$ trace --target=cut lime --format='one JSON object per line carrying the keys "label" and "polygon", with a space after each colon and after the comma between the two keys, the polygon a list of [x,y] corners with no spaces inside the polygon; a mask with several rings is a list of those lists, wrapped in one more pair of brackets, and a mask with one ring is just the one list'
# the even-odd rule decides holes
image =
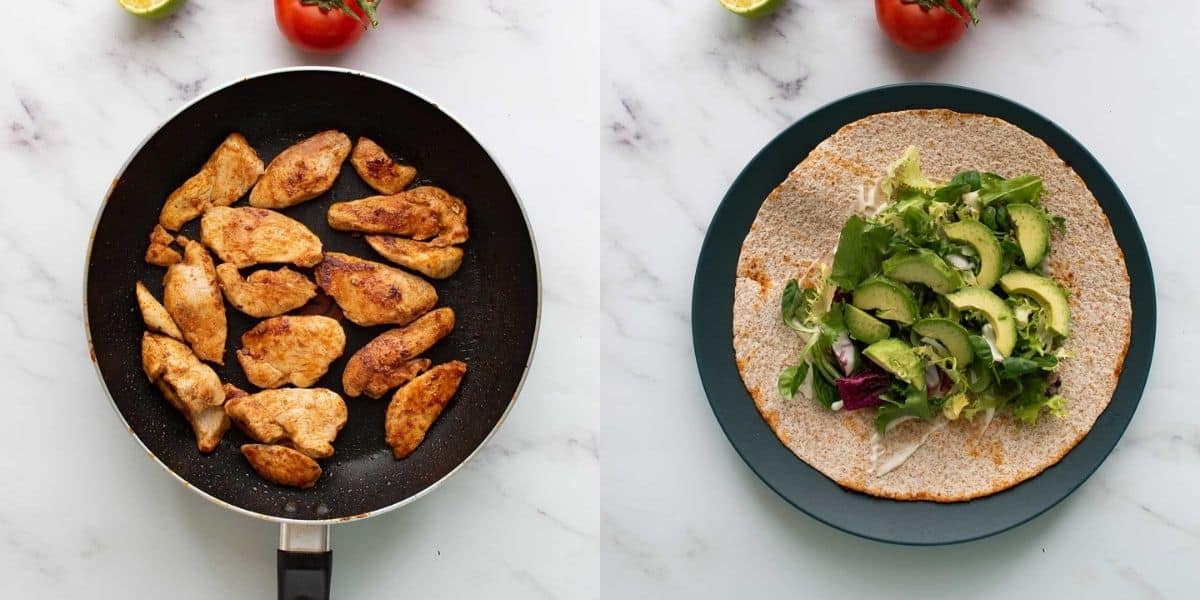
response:
{"label": "cut lime", "polygon": [[720,0],[721,4],[730,11],[744,17],[761,17],[770,14],[779,8],[786,0]]}
{"label": "cut lime", "polygon": [[150,19],[160,19],[168,16],[174,13],[186,3],[186,0],[117,0],[120,5],[128,12],[140,17]]}

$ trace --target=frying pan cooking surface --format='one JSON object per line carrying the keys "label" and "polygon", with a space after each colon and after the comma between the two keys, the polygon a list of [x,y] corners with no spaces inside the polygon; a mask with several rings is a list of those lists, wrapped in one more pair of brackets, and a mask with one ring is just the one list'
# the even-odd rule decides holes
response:
{"label": "frying pan cooking surface", "polygon": [[[428,101],[386,82],[356,73],[332,70],[279,71],[240,81],[202,98],[171,119],[138,150],[114,184],[97,223],[87,268],[85,316],[97,367],[117,409],[133,433],[156,459],[190,485],[219,501],[264,517],[282,520],[315,521],[352,518],[402,503],[438,483],[467,459],[498,425],[520,387],[534,343],[539,309],[538,275],[533,241],[517,197],[497,164],[463,127]],[[167,194],[193,174],[229,132],[242,132],[266,163],[292,143],[326,128],[372,138],[395,157],[418,168],[418,184],[434,184],[465,200],[470,230],[462,268],[448,280],[434,281],[441,305],[455,309],[456,329],[426,354],[436,364],[453,359],[465,360],[470,367],[459,391],[416,452],[403,461],[394,461],[384,440],[384,417],[390,394],[380,399],[346,398],[350,418],[334,443],[336,455],[321,461],[325,473],[313,489],[302,491],[267,483],[253,473],[237,448],[251,440],[234,427],[227,432],[217,450],[206,456],[198,453],[190,426],[144,376],[139,358],[143,327],[134,296],[135,282],[144,281],[161,301],[163,269],[143,262],[147,239]],[[324,217],[331,202],[374,195],[346,162],[331,192],[281,212],[304,223],[322,239],[324,248],[386,263],[359,236],[331,230]],[[242,333],[258,322],[226,304],[229,328],[224,367],[213,365],[223,380],[254,392],[235,357]],[[348,357],[388,326],[362,328],[341,318],[347,337],[346,351],[317,385],[342,393],[341,376]],[[181,230],[188,238],[199,240],[198,218]]]}

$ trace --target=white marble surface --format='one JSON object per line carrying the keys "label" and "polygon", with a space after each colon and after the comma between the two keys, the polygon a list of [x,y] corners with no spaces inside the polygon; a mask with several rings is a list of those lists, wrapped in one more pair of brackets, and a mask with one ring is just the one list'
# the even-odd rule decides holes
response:
{"label": "white marble surface", "polygon": [[597,596],[598,484],[597,402],[599,231],[596,188],[601,119],[595,66],[598,35],[592,8],[574,2],[385,0],[380,12],[385,24],[350,53],[330,60],[294,52],[276,31],[270,1],[193,0],[181,14],[164,23],[145,23],[124,14],[112,0],[52,0],[9,12],[7,34],[0,37],[0,254],[0,368],[7,432],[0,445],[0,598],[273,598],[276,526],[220,509],[175,483],[135,445],[109,407],[88,359],[81,320],[81,281],[88,231],[110,180],[135,145],[177,108],[213,86],[265,69],[304,64],[331,64],[366,70],[399,81],[434,98],[463,120],[500,159],[522,195],[540,245],[545,288],[540,350],[520,400],[491,444],[461,473],[431,495],[400,511],[335,529],[334,595],[340,598],[584,598]]}
{"label": "white marble surface", "polygon": [[[611,598],[1047,597],[1194,598],[1200,581],[1200,413],[1196,409],[1194,351],[1200,251],[1200,203],[1188,182],[1195,172],[1200,41],[1193,27],[1199,11],[1193,2],[983,0],[983,25],[943,57],[918,57],[894,51],[877,31],[871,2],[791,1],[777,18],[753,24],[729,17],[712,1],[606,2],[602,26],[604,139],[603,273],[602,552],[603,592]],[[811,520],[766,489],[733,451],[710,412],[694,365],[690,333],[690,298],[695,262],[705,229],[725,190],[753,154],[781,129],[814,108],[859,89],[908,80],[951,82],[991,90],[1031,106],[1065,127],[1089,147],[1124,189],[1146,234],[1158,277],[1160,336],[1147,392],[1131,427],[1114,453],[1086,485],[1058,508],[1015,531],[957,547],[922,549],[887,546],[850,537]]]}

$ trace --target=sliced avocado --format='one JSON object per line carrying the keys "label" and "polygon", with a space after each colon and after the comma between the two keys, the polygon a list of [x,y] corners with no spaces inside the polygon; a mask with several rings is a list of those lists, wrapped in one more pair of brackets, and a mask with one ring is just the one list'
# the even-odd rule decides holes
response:
{"label": "sliced avocado", "polygon": [[1017,294],[1029,296],[1039,303],[1047,313],[1048,319],[1047,327],[1054,333],[1064,337],[1068,335],[1070,322],[1070,307],[1065,290],[1050,278],[1022,271],[1013,271],[1001,277],[1000,282],[1001,288],[1010,295]]}
{"label": "sliced avocado", "polygon": [[897,281],[908,283],[922,283],[939,294],[946,294],[961,288],[964,284],[961,274],[933,252],[925,249],[921,249],[915,252],[894,256],[884,261],[882,265],[885,275]]}
{"label": "sliced avocado", "polygon": [[982,287],[974,286],[964,288],[946,296],[951,305],[960,310],[969,309],[978,311],[984,315],[991,325],[995,332],[995,345],[1002,356],[1007,357],[1011,354],[1016,342],[1016,328],[1015,317],[1011,308],[997,295]]}
{"label": "sliced avocado", "polygon": [[886,338],[870,345],[863,351],[864,355],[885,370],[921,390],[925,389],[924,367],[921,360],[907,343],[895,338]]}
{"label": "sliced avocado", "polygon": [[977,285],[988,290],[995,285],[1001,274],[1003,256],[1000,244],[992,230],[980,222],[975,220],[967,219],[945,225],[943,231],[950,240],[970,245],[977,252],[980,265],[976,278]]}
{"label": "sliced avocado", "polygon": [[875,310],[878,318],[890,320],[905,324],[909,324],[916,320],[919,314],[919,308],[911,291],[901,283],[882,277],[873,277],[860,284],[853,294],[853,305],[862,310]]}
{"label": "sliced avocado", "polygon": [[969,332],[955,321],[942,318],[926,318],[914,323],[912,328],[917,334],[937,340],[948,349],[960,368],[970,364],[975,357],[969,339]]}
{"label": "sliced avocado", "polygon": [[1049,247],[1050,227],[1048,220],[1042,210],[1031,205],[1018,203],[1008,205],[1007,209],[1015,229],[1015,237],[1024,257],[1026,266],[1031,269],[1040,264],[1045,257]]}
{"label": "sliced avocado", "polygon": [[851,337],[862,342],[870,344],[886,338],[890,335],[890,326],[853,305],[844,305],[844,321]]}

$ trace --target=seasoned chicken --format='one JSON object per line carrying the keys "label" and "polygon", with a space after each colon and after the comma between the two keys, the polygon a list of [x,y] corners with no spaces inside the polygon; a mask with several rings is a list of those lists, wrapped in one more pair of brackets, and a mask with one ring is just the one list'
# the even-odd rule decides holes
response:
{"label": "seasoned chicken", "polygon": [[285,444],[312,458],[325,458],[335,453],[332,444],[349,416],[345,403],[337,393],[324,388],[308,389],[289,388],[263,391],[249,395],[232,385],[226,383],[225,392],[228,399],[225,405],[226,414],[249,436],[262,443]]}
{"label": "seasoned chicken", "polygon": [[348,319],[357,324],[367,326],[386,324],[404,325],[433,308],[437,302],[437,294],[433,286],[419,277],[382,264],[339,253],[325,253],[325,258],[315,269],[316,282],[329,296],[333,297]]}
{"label": "seasoned chicken", "polygon": [[146,262],[152,265],[166,267],[182,261],[181,254],[170,246],[174,239],[161,225],[155,225],[149,237],[149,243],[144,258]]}
{"label": "seasoned chicken", "polygon": [[190,240],[185,247],[184,261],[168,268],[163,281],[165,308],[197,355],[202,359],[222,364],[227,333],[225,309],[212,261],[207,252],[199,243]]}
{"label": "seasoned chicken", "polygon": [[264,479],[277,484],[304,489],[312,488],[323,472],[316,460],[286,446],[258,444],[246,444],[241,446],[241,451],[255,471]]}
{"label": "seasoned chicken", "polygon": [[439,188],[430,186],[422,186],[393,195],[375,196],[353,201],[335,203],[331,205],[327,214],[328,223],[335,229],[368,233],[397,235],[422,240],[429,240],[433,246],[446,246],[463,243],[467,240],[466,208],[462,201]]}
{"label": "seasoned chicken", "polygon": [[238,268],[242,268],[261,263],[291,263],[304,267],[311,267],[321,261],[322,244],[319,238],[300,222],[271,210],[248,207],[219,207],[208,210],[201,220],[201,241],[224,261]]}
{"label": "seasoned chicken", "polygon": [[276,316],[300,307],[316,296],[316,285],[304,275],[285,267],[273,271],[267,270],[258,270],[243,278],[236,267],[228,263],[222,263],[216,267],[217,278],[226,298],[235,308],[248,315],[260,318]]}
{"label": "seasoned chicken", "polygon": [[402,459],[410,454],[420,445],[429,429],[456,392],[468,366],[460,361],[452,361],[434,367],[396,391],[388,407],[385,424],[387,444],[393,448],[393,454],[396,459]]}
{"label": "seasoned chicken", "polygon": [[233,133],[228,136],[204,164],[199,172],[183,183],[180,187],[170,194],[160,214],[159,221],[164,228],[175,231],[213,206],[228,206],[247,193],[263,173],[263,163],[241,134]]}
{"label": "seasoned chicken", "polygon": [[354,147],[350,161],[356,171],[367,184],[381,194],[395,194],[400,192],[415,179],[417,172],[413,167],[396,163],[380,146],[373,141],[365,137],[360,137]]}
{"label": "seasoned chicken", "polygon": [[445,307],[427,313],[405,327],[392,329],[374,338],[354,354],[347,363],[343,372],[343,389],[349,397],[356,397],[365,392],[370,397],[379,398],[389,390],[407,382],[428,368],[430,360],[416,358],[451,332],[455,324],[455,316],[452,309]]}
{"label": "seasoned chicken", "polygon": [[464,253],[462,249],[454,246],[439,247],[427,242],[423,242],[392,236],[367,235],[366,240],[370,246],[386,259],[398,265],[421,273],[434,279],[445,279],[454,274],[461,265]]}
{"label": "seasoned chicken", "polygon": [[143,369],[149,380],[159,388],[170,403],[183,414],[192,426],[200,452],[207,453],[214,450],[230,423],[222,407],[225,401],[225,392],[217,375],[210,366],[203,364],[185,344],[168,337],[145,332],[142,339],[142,361]]}
{"label": "seasoned chicken", "polygon": [[249,202],[251,206],[263,208],[286,208],[314,198],[330,189],[351,149],[351,142],[348,136],[338,131],[329,130],[317,134],[286,149],[270,162],[258,183],[251,192]]}
{"label": "seasoned chicken", "polygon": [[241,336],[242,346],[237,352],[237,358],[250,382],[261,388],[276,388],[289,383],[298,387],[311,387],[327,372],[330,364],[343,354],[346,342],[344,331],[337,320],[322,316],[279,316],[262,321]]}
{"label": "seasoned chicken", "polygon": [[153,332],[160,333],[180,341],[184,340],[183,335],[166,310],[151,293],[142,282],[138,281],[135,286],[136,296],[143,321],[147,328]]}

